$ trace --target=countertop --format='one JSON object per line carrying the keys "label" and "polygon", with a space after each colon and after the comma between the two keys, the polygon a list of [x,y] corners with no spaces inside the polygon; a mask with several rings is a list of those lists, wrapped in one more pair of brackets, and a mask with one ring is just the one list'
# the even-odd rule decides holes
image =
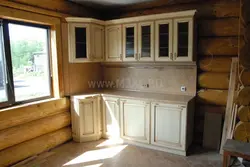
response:
{"label": "countertop", "polygon": [[144,100],[162,102],[167,103],[186,104],[196,96],[185,95],[167,94],[156,93],[146,92],[127,91],[121,90],[98,90],[96,91],[88,92],[77,95],[74,95],[75,98],[87,98],[99,95],[104,96],[115,96],[121,98],[139,99]]}

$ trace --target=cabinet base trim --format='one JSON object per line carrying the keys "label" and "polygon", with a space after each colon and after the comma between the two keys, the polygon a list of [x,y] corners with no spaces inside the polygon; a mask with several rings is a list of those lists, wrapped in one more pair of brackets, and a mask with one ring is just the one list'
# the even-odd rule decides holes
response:
{"label": "cabinet base trim", "polygon": [[183,156],[187,156],[187,155],[186,151],[179,150],[163,147],[161,147],[153,145],[145,144],[132,141],[126,140],[124,140],[124,144],[125,143],[141,147],[152,149],[165,152],[174,154]]}
{"label": "cabinet base trim", "polygon": [[102,134],[98,135],[84,136],[80,137],[80,138],[73,136],[73,140],[76,142],[81,142],[79,143],[83,142],[96,141],[100,139],[101,139],[101,135]]}

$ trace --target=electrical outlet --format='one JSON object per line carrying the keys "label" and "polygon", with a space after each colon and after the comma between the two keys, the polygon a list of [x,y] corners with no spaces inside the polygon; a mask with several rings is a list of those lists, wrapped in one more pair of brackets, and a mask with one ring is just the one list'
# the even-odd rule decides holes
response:
{"label": "electrical outlet", "polygon": [[181,86],[181,90],[182,92],[186,92],[186,87],[185,86]]}

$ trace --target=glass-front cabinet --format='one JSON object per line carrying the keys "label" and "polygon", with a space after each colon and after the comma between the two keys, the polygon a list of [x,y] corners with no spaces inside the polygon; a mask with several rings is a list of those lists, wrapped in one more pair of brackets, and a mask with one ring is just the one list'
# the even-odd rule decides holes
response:
{"label": "glass-front cabinet", "polygon": [[71,62],[86,61],[90,56],[90,36],[89,38],[90,32],[90,28],[89,24],[74,23],[70,23],[72,24],[69,24],[69,32],[70,36],[69,37],[69,55],[70,53],[69,60]]}
{"label": "glass-front cabinet", "polygon": [[173,26],[172,25],[173,20],[158,20],[160,21],[156,21],[155,26],[156,27],[155,34],[155,48],[156,46],[155,53],[155,60],[158,61],[172,61],[173,59],[173,48],[172,35],[173,35],[172,31]]}
{"label": "glass-front cabinet", "polygon": [[191,18],[185,18],[181,19],[174,19],[174,31],[175,29],[174,36],[174,51],[173,60],[178,61],[192,61],[193,49],[193,19]]}
{"label": "glass-front cabinet", "polygon": [[137,24],[124,24],[123,27],[123,61],[134,61],[138,60],[137,45]]}
{"label": "glass-front cabinet", "polygon": [[143,23],[138,23],[138,60],[141,61],[154,61],[154,26],[154,22],[141,22]]}

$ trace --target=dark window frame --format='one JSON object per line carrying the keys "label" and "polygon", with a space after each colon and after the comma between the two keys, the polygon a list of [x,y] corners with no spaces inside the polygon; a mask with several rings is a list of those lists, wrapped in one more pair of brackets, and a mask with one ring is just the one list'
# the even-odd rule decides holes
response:
{"label": "dark window frame", "polygon": [[[17,105],[33,102],[46,99],[53,98],[53,89],[52,84],[53,86],[52,80],[53,82],[52,76],[51,51],[51,28],[50,26],[37,24],[20,21],[13,20],[3,19],[0,18],[0,23],[2,27],[3,34],[3,38],[4,52],[5,52],[4,56],[6,65],[5,64],[6,71],[8,71],[6,75],[7,77],[7,83],[5,83],[7,88],[7,101],[3,102],[0,102],[0,108],[4,108]],[[49,89],[50,95],[48,96],[39,97],[21,101],[16,101],[15,98],[15,93],[13,73],[12,67],[11,50],[9,34],[9,29],[8,25],[9,23],[32,27],[43,28],[47,30],[47,46],[48,58],[49,78],[48,76],[49,84]]]}

